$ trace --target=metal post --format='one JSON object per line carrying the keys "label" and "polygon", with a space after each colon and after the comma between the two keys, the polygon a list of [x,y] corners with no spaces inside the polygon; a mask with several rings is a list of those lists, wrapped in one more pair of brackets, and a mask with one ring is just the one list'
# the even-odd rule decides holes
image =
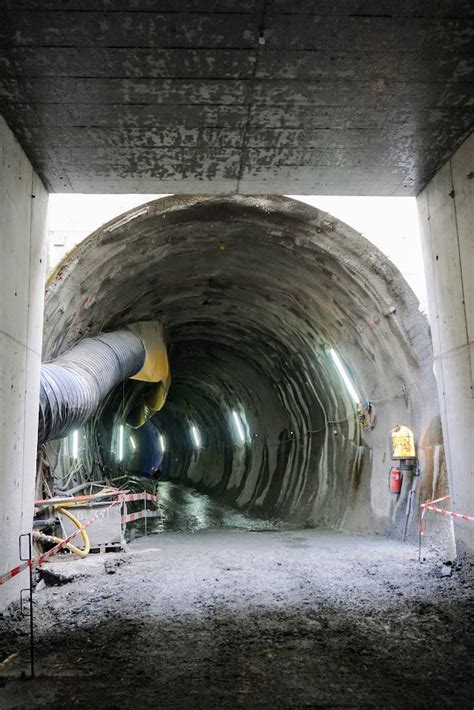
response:
{"label": "metal post", "polygon": [[419,507],[418,522],[419,533],[418,536],[418,557],[419,563],[421,563],[421,559],[422,537],[422,519],[421,521],[422,510],[421,506]]}
{"label": "metal post", "polygon": [[[24,561],[29,560],[29,599],[30,621],[30,658],[31,678],[34,678],[35,674],[34,649],[34,629],[33,606],[33,575],[32,552],[32,537],[31,533],[19,535],[19,546],[20,560]],[[22,551],[21,544],[24,537],[28,537],[28,558],[22,557]],[[23,606],[21,606],[21,610],[23,610]],[[26,590],[21,590],[22,592]]]}
{"label": "metal post", "polygon": [[144,517],[145,525],[144,524],[145,531],[145,535],[146,537],[148,533],[147,514],[147,501],[146,494],[145,492],[144,507],[144,513],[145,513]]}
{"label": "metal post", "polygon": [[413,502],[415,500],[417,484],[417,481],[420,473],[419,465],[417,461],[414,470],[414,475],[411,489],[408,495],[406,513],[405,524],[404,528],[403,541],[405,541],[407,536],[408,528]]}

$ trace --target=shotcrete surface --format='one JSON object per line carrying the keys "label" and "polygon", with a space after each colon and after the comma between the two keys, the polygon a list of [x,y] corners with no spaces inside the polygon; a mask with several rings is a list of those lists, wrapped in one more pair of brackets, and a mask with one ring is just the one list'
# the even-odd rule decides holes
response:
{"label": "shotcrete surface", "polygon": [[[149,319],[162,323],[170,360],[172,383],[165,407],[153,420],[170,447],[167,475],[173,480],[219,498],[252,515],[283,518],[302,525],[344,526],[358,532],[401,532],[411,479],[407,476],[398,501],[387,496],[387,438],[391,429],[402,422],[415,431],[421,468],[420,490],[426,500],[444,496],[443,479],[433,465],[442,442],[428,322],[418,310],[417,299],[397,270],[369,241],[330,215],[282,196],[178,196],[152,201],[103,226],[71,252],[47,283],[43,359],[53,359],[83,338]],[[114,450],[112,417],[144,395],[137,382],[116,388],[108,404],[109,419],[102,417],[100,437],[88,437],[92,456],[114,471],[117,462],[103,452]],[[359,429],[354,420],[355,405],[335,366],[332,349],[341,357],[362,401],[370,400],[375,409],[375,428]],[[197,448],[190,435],[192,425],[198,429],[203,445]],[[245,436],[237,433],[234,416],[240,420]],[[145,446],[136,430],[139,451]]]}
{"label": "shotcrete surface", "polygon": [[0,707],[5,708],[152,708],[305,708],[471,708],[473,698],[469,688],[469,601],[473,586],[466,563],[449,578],[441,578],[435,552],[427,545],[424,564],[418,562],[416,546],[378,537],[366,537],[314,530],[246,530],[231,528],[191,532],[167,532],[133,541],[129,553],[90,557],[83,561],[50,565],[73,579],[69,584],[45,587],[35,594],[37,641],[37,679],[17,681],[28,660],[27,621],[10,616],[2,621],[6,642],[2,644],[3,656],[20,651],[1,672]]}

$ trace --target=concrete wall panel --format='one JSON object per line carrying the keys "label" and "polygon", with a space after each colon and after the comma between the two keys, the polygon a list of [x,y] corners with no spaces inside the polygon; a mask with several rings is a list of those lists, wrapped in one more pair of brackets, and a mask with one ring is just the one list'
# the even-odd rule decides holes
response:
{"label": "concrete wall panel", "polygon": [[[31,530],[34,494],[39,384],[41,356],[43,294],[45,259],[45,230],[47,194],[13,135],[0,116],[0,303],[0,360],[1,364],[0,397],[2,404],[0,415],[0,575],[18,564],[18,536]],[[19,589],[26,582],[24,573],[0,588],[0,609],[18,597]]]}
{"label": "concrete wall panel", "polygon": [[[453,508],[457,512],[474,516],[474,451],[473,342],[474,294],[473,289],[474,261],[474,203],[473,196],[474,154],[474,136],[471,136],[439,171],[418,198],[418,202],[430,315],[432,327],[436,374]],[[458,541],[464,549],[474,553],[474,524],[455,520]]]}
{"label": "concrete wall panel", "polygon": [[458,235],[466,324],[469,342],[474,341],[474,279],[473,275],[474,261],[474,163],[473,159],[474,151],[474,133],[466,142],[465,146],[454,155],[451,163],[452,167],[453,185],[455,193],[456,220]]}

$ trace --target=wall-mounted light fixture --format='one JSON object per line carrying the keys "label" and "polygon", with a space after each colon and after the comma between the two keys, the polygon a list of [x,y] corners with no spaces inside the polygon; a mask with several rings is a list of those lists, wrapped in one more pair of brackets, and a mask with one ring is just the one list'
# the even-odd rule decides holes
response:
{"label": "wall-mounted light fixture", "polygon": [[79,456],[79,432],[80,431],[76,430],[72,432],[72,457],[76,460]]}
{"label": "wall-mounted light fixture", "polygon": [[165,451],[166,445],[165,438],[163,434],[159,434],[159,439],[161,452],[164,453]]}
{"label": "wall-mounted light fixture", "polygon": [[195,448],[200,448],[201,446],[201,439],[200,434],[198,429],[195,425],[191,425],[191,432],[192,436],[195,446]]}
{"label": "wall-mounted light fixture", "polygon": [[242,423],[241,419],[237,411],[233,410],[232,412],[233,420],[234,418],[235,427],[241,443],[245,443],[246,439],[245,432]]}
{"label": "wall-mounted light fixture", "polygon": [[350,396],[354,403],[357,404],[362,401],[361,400],[360,396],[357,392],[352,382],[340,357],[336,351],[330,347],[329,352],[334,363],[338,371],[342,378]]}
{"label": "wall-mounted light fixture", "polygon": [[118,461],[122,461],[124,452],[124,429],[123,425],[119,425],[118,446]]}

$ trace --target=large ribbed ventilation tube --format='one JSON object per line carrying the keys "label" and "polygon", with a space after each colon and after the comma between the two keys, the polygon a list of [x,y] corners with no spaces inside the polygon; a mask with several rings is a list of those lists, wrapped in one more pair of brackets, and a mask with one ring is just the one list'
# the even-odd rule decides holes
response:
{"label": "large ribbed ventilation tube", "polygon": [[41,370],[38,440],[39,444],[65,436],[71,430],[87,422],[96,411],[108,393],[117,385],[138,372],[144,364],[146,352],[142,340],[130,330],[122,329],[112,333],[105,333],[92,338],[86,338],[74,347],[59,356],[53,361],[42,365]]}
{"label": "large ribbed ventilation tube", "polygon": [[[413,483],[407,475],[401,496],[390,496],[387,485],[390,457],[387,438],[392,427],[403,422],[415,431],[427,498],[432,492],[433,461],[439,461],[440,427],[428,324],[403,276],[371,243],[332,216],[284,197],[176,196],[149,203],[109,223],[85,240],[62,264],[48,285],[45,304],[44,358],[52,359],[82,338],[103,330],[112,331],[137,321],[155,320],[163,324],[173,380],[164,408],[143,427],[126,432],[121,468],[139,469],[138,457],[162,433],[167,447],[168,473],[175,482],[187,484],[253,514],[282,517],[300,522],[373,530],[403,524],[407,493]],[[117,423],[146,385],[130,382],[113,390],[108,400],[108,411],[100,423],[101,452],[112,454]],[[356,404],[330,352],[336,351],[361,399],[373,401],[376,417],[375,428],[361,428],[355,417]],[[111,458],[106,465],[113,471],[118,460]],[[137,451],[128,444],[131,435]]]}

